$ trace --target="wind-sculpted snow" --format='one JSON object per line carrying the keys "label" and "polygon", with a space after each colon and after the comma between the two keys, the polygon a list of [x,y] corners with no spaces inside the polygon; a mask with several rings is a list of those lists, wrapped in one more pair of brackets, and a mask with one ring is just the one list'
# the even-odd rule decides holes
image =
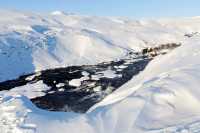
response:
{"label": "wind-sculpted snow", "polygon": [[[141,133],[147,132],[148,133],[159,133],[166,132],[173,133],[184,132],[195,133],[200,131],[199,120],[200,120],[199,115],[200,100],[198,87],[200,86],[199,64],[200,52],[199,53],[200,43],[191,40],[189,44],[185,44],[169,53],[166,55],[159,56],[150,62],[146,69],[137,76],[133,77],[131,81],[124,85],[108,96],[101,102],[92,107],[86,114],[67,113],[57,112],[50,112],[37,109],[26,97],[20,96],[11,96],[5,93],[1,93],[1,102],[0,107],[1,115],[0,119],[3,132],[8,130],[14,133],[14,131],[40,133],[52,133],[56,132],[63,133],[70,131],[76,133],[80,132],[87,133],[105,132],[110,133],[130,133],[134,132]],[[29,77],[28,80],[30,80],[34,77]],[[23,115],[15,115],[19,113]]]}
{"label": "wind-sculpted snow", "polygon": [[0,91],[8,91],[3,93],[12,94],[17,93],[26,96],[31,99],[31,101],[37,105],[38,107],[52,111],[79,112],[83,113],[87,111],[90,107],[99,102],[108,95],[121,86],[127,82],[134,76],[144,69],[146,66],[152,59],[147,56],[140,53],[131,53],[125,58],[117,61],[107,62],[100,63],[96,65],[70,66],[70,67],[47,70],[27,75],[24,75],[15,80],[11,80],[0,83]]}
{"label": "wind-sculpted snow", "polygon": [[[21,75],[43,70],[74,65],[96,64],[102,62],[111,61],[123,57],[131,51],[137,51],[137,52],[146,47],[153,47],[160,44],[173,43],[181,43],[188,38],[187,35],[199,32],[198,24],[199,20],[198,18],[192,18],[172,20],[138,21],[119,18],[113,18],[82,16],[58,12],[51,14],[44,14],[40,15],[31,13],[26,13],[14,11],[0,11],[1,18],[0,19],[0,65],[0,81],[16,78]],[[13,17],[6,17],[11,16]]]}
{"label": "wind-sculpted snow", "polygon": [[[177,19],[143,20],[137,21],[118,18],[113,18],[82,16],[60,12],[55,12],[49,15],[42,15],[27,13],[8,11],[0,11],[0,81],[2,82],[0,90],[0,133],[64,133],[68,132],[77,133],[159,133],[167,132],[172,133],[198,133],[200,130],[200,93],[199,89],[200,83],[200,63],[199,61],[200,55],[199,32],[200,34],[199,17]],[[39,109],[35,105],[39,106],[48,110],[54,110],[50,104],[45,104],[47,101],[51,103],[53,99],[45,96],[51,96],[55,94],[65,94],[67,86],[72,87],[71,92],[81,91],[90,88],[88,99],[91,94],[99,94],[98,92],[104,92],[103,98],[98,101],[98,97],[93,97],[96,101],[88,105],[84,103],[78,105],[85,107],[81,112],[88,111],[84,114],[69,112],[52,112]],[[140,62],[143,66],[134,63],[135,59],[130,58],[126,60],[127,55],[131,52],[135,53],[142,52],[147,58],[147,62]],[[161,55],[155,51],[165,46],[164,43],[169,45],[175,44],[180,47],[172,51],[170,50],[162,51]],[[74,110],[79,113],[74,107],[65,106],[64,111],[70,111]],[[65,71],[70,68],[74,69],[78,71]],[[110,90],[108,86],[117,87]],[[59,108],[59,110],[63,109],[63,103]],[[119,63],[123,58],[126,62]],[[104,84],[106,89],[102,91]],[[63,76],[58,76],[58,72]],[[95,82],[85,82],[95,80]],[[30,99],[36,104],[34,105],[30,100]],[[48,105],[47,109],[43,105]],[[136,69],[137,74],[132,68]],[[49,75],[45,73],[49,71]]]}
{"label": "wind-sculpted snow", "polygon": [[147,64],[156,56],[162,54],[166,54],[166,51],[180,46],[180,44],[171,43],[173,44],[160,45],[160,47],[150,48],[145,49],[141,52],[136,53],[132,52],[129,53],[126,58],[119,59],[115,61],[99,63],[100,64],[94,65],[73,66],[62,68],[58,68],[39,72],[27,75],[21,75],[18,79],[10,80],[0,83],[0,91],[9,91],[4,93],[10,94],[17,93],[26,96],[31,99],[31,101],[37,105],[38,107],[52,111],[64,111],[68,112],[70,111],[83,113],[87,111],[90,107],[99,102],[114,91],[130,80],[134,76],[135,76],[143,70],[144,70]]}

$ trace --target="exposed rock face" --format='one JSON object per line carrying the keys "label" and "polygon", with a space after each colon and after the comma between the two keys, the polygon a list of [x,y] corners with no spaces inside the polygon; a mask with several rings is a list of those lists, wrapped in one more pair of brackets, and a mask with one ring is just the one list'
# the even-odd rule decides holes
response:
{"label": "exposed rock face", "polygon": [[148,55],[149,56],[154,57],[160,54],[166,54],[167,53],[166,50],[171,50],[177,47],[181,46],[181,43],[169,43],[165,44],[162,44],[156,47],[146,48],[142,50],[142,54],[144,55]]}

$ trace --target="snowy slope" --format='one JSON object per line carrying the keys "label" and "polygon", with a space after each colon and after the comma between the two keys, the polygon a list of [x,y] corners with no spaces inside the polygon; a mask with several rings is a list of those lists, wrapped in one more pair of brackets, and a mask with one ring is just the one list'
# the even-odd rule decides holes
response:
{"label": "snowy slope", "polygon": [[[160,56],[151,62],[144,71],[130,81],[91,109],[87,114],[65,113],[55,113],[37,109],[26,97],[20,96],[6,96],[6,93],[2,94],[1,112],[1,121],[6,121],[0,125],[2,126],[2,133],[12,127],[13,132],[18,130],[23,133],[27,131],[41,133],[53,133],[55,132],[64,133],[68,131],[75,133],[81,132],[86,133],[128,133],[137,132],[135,133],[146,132],[156,133],[159,132],[189,132],[191,133],[200,131],[200,93],[199,89],[200,84],[199,80],[200,64],[199,60],[200,56],[200,48],[199,39],[196,41],[190,41],[184,45],[168,54],[169,55]],[[170,59],[174,57],[174,61]],[[16,121],[18,120],[24,120],[22,121]]]}
{"label": "snowy slope", "polygon": [[25,73],[29,73],[46,69],[81,64],[95,64],[100,62],[114,60],[122,57],[126,55],[128,51],[133,50],[137,51],[144,47],[158,45],[164,43],[171,43],[173,42],[178,43],[184,41],[185,34],[190,34],[194,32],[198,32],[200,30],[198,25],[200,20],[198,17],[173,20],[156,20],[148,21],[142,20],[140,21],[117,18],[107,18],[91,16],[82,16],[73,14],[69,14],[57,11],[50,14],[46,14],[40,15],[32,13],[26,13],[22,12],[1,10],[0,13],[1,16],[0,21],[0,66],[0,81],[16,78]]}
{"label": "snowy slope", "polygon": [[[77,133],[114,133],[156,133],[167,132],[172,133],[177,132],[196,133],[200,132],[200,93],[199,89],[200,69],[200,45],[199,41],[200,21],[199,17],[176,19],[148,20],[135,21],[117,18],[105,18],[85,16],[81,16],[63,13],[58,11],[48,15],[41,15],[8,11],[1,11],[0,26],[0,81],[15,78],[23,73],[27,73],[45,69],[80,64],[93,64],[100,62],[118,59],[124,56],[131,50],[139,51],[143,48],[173,42],[177,43],[182,42],[182,46],[170,52],[166,55],[160,55],[150,62],[146,68],[130,81],[108,96],[101,102],[95,105],[91,108],[85,114],[57,112],[50,112],[39,109],[32,104],[29,99],[21,94],[25,94],[32,98],[35,95],[29,93],[28,87],[35,90],[35,94],[40,89],[48,90],[48,86],[44,86],[39,83],[33,86],[20,87],[8,92],[0,91],[0,133],[5,133],[9,132],[14,133],[64,133],[68,132]],[[14,17],[5,17],[9,15]],[[39,95],[44,95],[40,92]]]}
{"label": "snowy slope", "polygon": [[[114,108],[118,108],[113,110],[109,108],[108,110],[117,111],[119,119],[125,118],[119,114],[127,114],[127,116],[136,115],[137,119],[132,120],[134,127],[131,127],[133,132],[135,129],[148,131],[151,130],[157,130],[173,132],[180,130],[187,130],[188,132],[192,132],[192,129],[188,129],[193,125],[194,122],[199,121],[200,107],[200,93],[199,89],[200,81],[199,83],[200,74],[199,76],[200,66],[199,58],[200,56],[200,49],[199,38],[198,41],[192,41],[168,54],[168,55],[159,57],[151,62],[143,72],[134,78],[128,83],[106,98],[100,103],[93,107],[89,112],[95,111],[97,107],[112,105],[110,106]],[[134,109],[140,112],[136,114],[128,109]],[[197,128],[199,127],[197,123]],[[200,130],[198,128],[198,133]]]}

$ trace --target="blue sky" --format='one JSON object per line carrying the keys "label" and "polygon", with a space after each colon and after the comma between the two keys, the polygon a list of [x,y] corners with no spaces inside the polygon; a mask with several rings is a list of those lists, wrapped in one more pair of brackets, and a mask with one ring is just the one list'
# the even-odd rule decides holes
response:
{"label": "blue sky", "polygon": [[135,18],[146,18],[169,17],[179,17],[196,16],[200,16],[200,0],[1,0],[0,3],[0,8],[3,9],[13,9],[29,11],[48,12],[56,10],[61,10],[63,11],[76,13],[83,14],[93,15],[108,16],[125,16]]}

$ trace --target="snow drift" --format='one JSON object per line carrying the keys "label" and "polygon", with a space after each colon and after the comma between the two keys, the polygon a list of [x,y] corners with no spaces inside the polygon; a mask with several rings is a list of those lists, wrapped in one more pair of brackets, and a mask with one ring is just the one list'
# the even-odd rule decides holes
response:
{"label": "snow drift", "polygon": [[83,133],[114,133],[173,132],[200,132],[200,93],[199,89],[200,69],[200,43],[199,34],[200,28],[199,24],[200,20],[199,17],[178,19],[168,19],[147,21],[143,20],[139,21],[121,19],[117,18],[106,18],[83,16],[58,12],[48,15],[29,14],[6,11],[0,11],[2,16],[12,15],[14,17],[2,17],[0,26],[1,30],[0,37],[0,81],[17,77],[21,74],[44,69],[70,65],[101,62],[101,61],[112,60],[122,57],[129,51],[136,51],[140,50],[144,47],[149,47],[160,44],[173,42],[182,43],[182,46],[172,51],[166,55],[161,55],[157,57],[148,65],[144,71],[130,81],[108,96],[101,102],[93,106],[86,114],[55,112],[50,112],[38,109],[27,98],[16,93],[0,92],[0,133],[10,132],[15,133],[23,133],[27,132],[36,133],[63,133],[68,132],[77,133],[81,131]]}
{"label": "snow drift", "polygon": [[[16,95],[10,96],[5,94],[7,93],[2,94],[1,107],[1,121],[2,131],[6,131],[10,129],[10,127],[16,127],[9,131],[31,132],[44,133],[58,132],[60,133],[68,131],[76,133],[81,131],[85,133],[102,132],[114,133],[131,132],[161,132],[166,131],[170,132],[183,131],[199,131],[200,100],[198,87],[200,86],[199,63],[200,54],[199,50],[200,46],[199,42],[194,43],[185,44],[185,45],[177,49],[165,56],[161,56],[151,62],[144,71],[122,87],[89,110],[87,114],[63,113],[50,112],[37,109],[26,97]],[[170,60],[173,56],[174,60]],[[19,122],[16,120],[20,120],[24,120]]]}
{"label": "snow drift", "polygon": [[200,30],[198,26],[199,22],[199,18],[191,18],[172,20],[161,20],[147,21],[143,20],[139,21],[119,18],[107,18],[91,16],[81,16],[73,14],[69,14],[57,11],[50,14],[45,14],[41,15],[14,11],[9,11],[1,10],[0,13],[1,17],[0,22],[0,67],[0,81],[16,78],[20,75],[42,70],[58,67],[63,67],[71,65],[94,64],[101,62],[114,60],[124,56],[130,51],[138,51],[145,47],[168,43],[178,43],[183,42],[186,34],[191,34]]}

